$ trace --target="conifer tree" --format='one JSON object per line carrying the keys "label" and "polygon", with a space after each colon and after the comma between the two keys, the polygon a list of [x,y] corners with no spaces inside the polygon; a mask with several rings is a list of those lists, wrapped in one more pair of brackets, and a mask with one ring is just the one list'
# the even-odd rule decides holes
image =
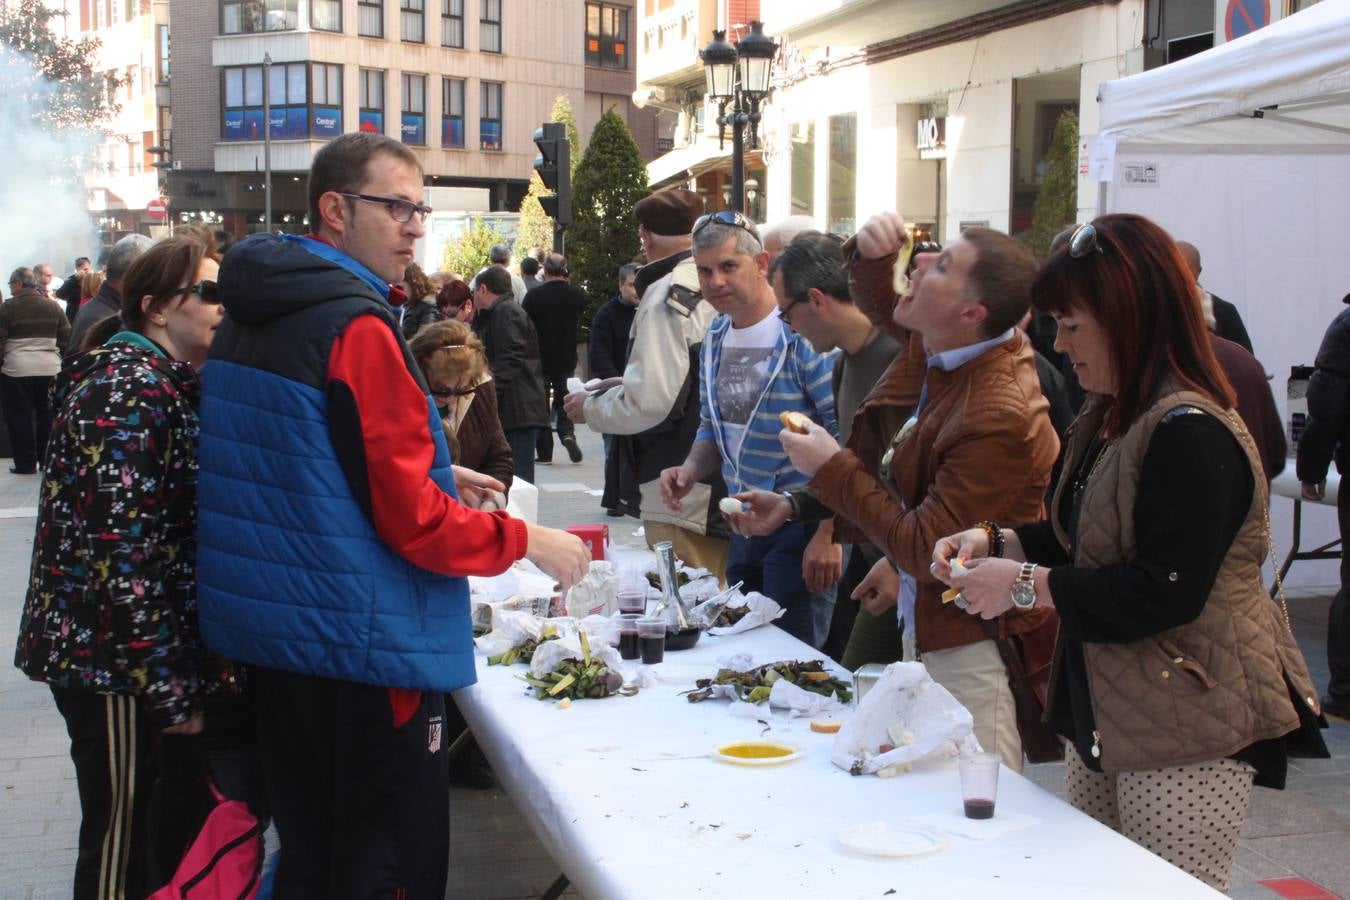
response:
{"label": "conifer tree", "polygon": [[573,221],[567,232],[566,248],[573,283],[588,295],[588,309],[581,322],[587,335],[593,313],[617,291],[617,270],[639,253],[641,248],[632,211],[634,204],[648,194],[647,172],[636,143],[623,118],[612,108],[604,113],[596,126],[573,179]]}
{"label": "conifer tree", "polygon": [[1078,117],[1072,112],[1066,112],[1058,119],[1048,154],[1046,170],[1033,211],[1033,226],[1029,246],[1038,259],[1043,259],[1048,253],[1050,244],[1056,233],[1077,220],[1077,161],[1079,136]]}

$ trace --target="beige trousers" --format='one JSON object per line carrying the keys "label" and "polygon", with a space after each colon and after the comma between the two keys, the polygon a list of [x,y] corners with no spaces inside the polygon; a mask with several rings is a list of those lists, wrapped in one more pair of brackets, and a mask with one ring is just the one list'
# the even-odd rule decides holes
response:
{"label": "beige trousers", "polygon": [[1023,767],[1023,752],[1017,725],[1015,702],[1009,685],[1006,667],[993,640],[985,640],[970,645],[922,653],[922,661],[933,679],[949,691],[973,715],[975,736],[986,751],[998,753],[1006,767],[1020,773]]}
{"label": "beige trousers", "polygon": [[1076,808],[1220,891],[1226,893],[1231,865],[1250,800],[1255,771],[1250,765],[1227,759],[1157,770],[1124,772],[1113,775],[1092,771],[1086,766],[1073,745],[1066,747],[1066,777],[1067,799]]}
{"label": "beige trousers", "polygon": [[729,540],[708,536],[670,524],[644,520],[643,524],[646,542],[649,548],[662,541],[672,541],[677,559],[687,566],[706,569],[717,577],[719,581],[725,583],[729,548]]}

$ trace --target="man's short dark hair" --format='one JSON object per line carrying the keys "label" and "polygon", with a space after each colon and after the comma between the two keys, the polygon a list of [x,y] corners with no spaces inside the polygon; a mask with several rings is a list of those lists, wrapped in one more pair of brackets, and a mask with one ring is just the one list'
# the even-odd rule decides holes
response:
{"label": "man's short dark hair", "polygon": [[794,301],[804,298],[809,289],[815,288],[831,298],[844,302],[851,302],[848,287],[848,278],[841,242],[838,236],[813,230],[800,233],[781,251],[772,264],[769,273],[770,281],[776,272],[782,280],[784,294]]}
{"label": "man's short dark hair", "polygon": [[491,265],[478,275],[477,283],[494,295],[499,296],[512,294],[512,282],[510,274],[502,265]]}
{"label": "man's short dark hair", "polygon": [[562,254],[556,253],[551,253],[545,259],[543,265],[543,269],[546,276],[550,276],[556,278],[569,276],[569,272],[566,258]]}
{"label": "man's short dark hair", "polygon": [[1030,308],[1030,291],[1037,269],[1033,254],[1020,242],[1006,234],[989,228],[969,227],[960,234],[976,250],[976,258],[970,269],[968,291],[988,310],[982,334],[987,338],[996,337],[1017,324]]}
{"label": "man's short dark hair", "polygon": [[21,287],[28,288],[33,288],[37,287],[37,280],[33,269],[28,267],[21,267],[14,270],[10,277],[10,283],[19,283]]}
{"label": "man's short dark hair", "polygon": [[382,135],[364,132],[352,132],[340,136],[325,144],[315,155],[310,168],[307,193],[310,227],[316,233],[323,223],[318,200],[326,192],[359,193],[368,178],[367,165],[377,153],[388,153],[423,174],[422,165],[415,154],[404,144]]}
{"label": "man's short dark hair", "polygon": [[618,281],[621,284],[630,278],[635,278],[641,267],[635,263],[627,263],[620,267],[618,274]]}
{"label": "man's short dark hair", "polygon": [[89,257],[86,256],[83,256],[76,258],[74,266],[77,270],[81,265],[91,265],[91,261]]}
{"label": "man's short dark hair", "polygon": [[541,267],[540,261],[531,256],[527,256],[520,261],[520,268],[523,275],[530,277],[536,276]]}
{"label": "man's short dark hair", "polygon": [[491,263],[504,266],[509,264],[511,256],[510,248],[506,244],[499,243],[494,245],[490,248],[489,257]]}

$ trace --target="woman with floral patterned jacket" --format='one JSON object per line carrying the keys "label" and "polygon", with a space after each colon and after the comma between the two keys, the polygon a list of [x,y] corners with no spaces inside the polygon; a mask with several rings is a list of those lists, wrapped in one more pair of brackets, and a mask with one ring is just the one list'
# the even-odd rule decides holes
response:
{"label": "woman with floral patterned jacket", "polygon": [[210,237],[184,233],[155,245],[132,266],[125,279],[121,314],[101,323],[107,334],[88,351],[69,358],[52,386],[53,431],[47,448],[29,587],[20,626],[16,663],[30,678],[48,683],[70,734],[82,813],[74,897],[141,897],[158,885],[146,884],[151,842],[145,815],[165,734],[197,734],[203,727],[203,695],[233,687],[232,668],[204,651],[197,633],[195,598],[198,369],[223,314],[214,290],[218,267]]}

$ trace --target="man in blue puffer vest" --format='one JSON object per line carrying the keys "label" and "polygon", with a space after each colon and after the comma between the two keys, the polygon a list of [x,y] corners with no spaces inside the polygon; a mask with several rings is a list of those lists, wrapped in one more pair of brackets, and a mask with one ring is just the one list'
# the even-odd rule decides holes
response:
{"label": "man in blue puffer vest", "polygon": [[437,412],[397,326],[390,284],[401,280],[423,229],[423,172],[416,158],[401,142],[358,132],[337,138],[315,154],[308,185],[311,236],[259,234],[234,246],[223,263],[219,288],[226,312],[204,371],[200,449],[199,604],[202,635],[212,650],[249,665],[267,795],[284,850],[275,878],[279,897],[444,897],[448,866],[449,825],[443,694],[475,681],[466,575],[495,575],[525,556],[567,588],[583,576],[589,560],[584,544],[571,535],[472,507],[495,480],[452,465]]}

